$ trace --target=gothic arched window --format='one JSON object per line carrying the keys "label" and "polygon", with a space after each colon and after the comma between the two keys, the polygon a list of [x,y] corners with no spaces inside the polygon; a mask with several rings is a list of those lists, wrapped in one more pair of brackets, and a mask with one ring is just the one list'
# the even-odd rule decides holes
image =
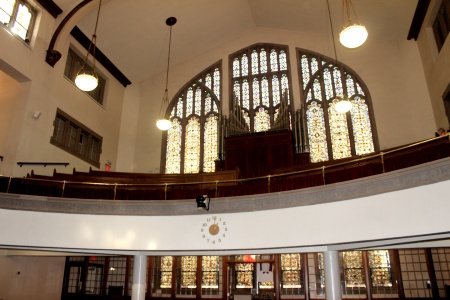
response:
{"label": "gothic arched window", "polygon": [[231,81],[231,96],[232,102],[230,107],[238,106],[242,112],[247,127],[250,132],[260,132],[272,129],[277,120],[280,110],[282,99],[286,98],[287,106],[291,117],[293,109],[290,98],[290,80],[288,46],[265,44],[256,44],[230,55]]}
{"label": "gothic arched window", "polygon": [[[355,72],[345,65],[338,63],[333,59],[302,49],[298,49],[299,65],[301,72],[301,84],[302,103],[306,113],[306,136],[309,146],[311,162],[317,162],[350,157],[374,152],[376,148],[376,133],[371,100],[366,86]],[[343,98],[351,100],[352,106],[350,111],[342,114],[335,110],[335,103]]]}
{"label": "gothic arched window", "polygon": [[218,133],[219,117],[221,113],[220,97],[221,77],[221,66],[220,62],[208,68],[189,82],[178,92],[169,105],[166,115],[170,115],[172,126],[163,137],[165,144],[163,148],[163,157],[165,173],[170,174],[209,172],[215,172],[215,161],[218,157]]}

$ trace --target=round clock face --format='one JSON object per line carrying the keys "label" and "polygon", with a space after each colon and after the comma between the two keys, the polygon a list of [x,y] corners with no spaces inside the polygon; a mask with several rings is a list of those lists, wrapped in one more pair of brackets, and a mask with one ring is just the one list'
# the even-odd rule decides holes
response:
{"label": "round clock face", "polygon": [[213,217],[208,217],[204,223],[202,225],[201,230],[202,238],[206,240],[207,243],[215,244],[217,243],[221,243],[224,238],[225,238],[227,234],[227,230],[226,223],[222,218],[215,216],[211,216]]}

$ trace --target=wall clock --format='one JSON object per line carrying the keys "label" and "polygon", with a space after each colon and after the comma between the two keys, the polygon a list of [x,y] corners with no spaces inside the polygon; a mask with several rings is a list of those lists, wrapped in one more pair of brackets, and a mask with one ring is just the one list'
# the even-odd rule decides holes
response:
{"label": "wall clock", "polygon": [[202,238],[208,243],[214,244],[222,242],[227,235],[228,228],[227,227],[227,223],[220,217],[215,216],[211,216],[206,218],[206,222],[203,223],[201,229]]}

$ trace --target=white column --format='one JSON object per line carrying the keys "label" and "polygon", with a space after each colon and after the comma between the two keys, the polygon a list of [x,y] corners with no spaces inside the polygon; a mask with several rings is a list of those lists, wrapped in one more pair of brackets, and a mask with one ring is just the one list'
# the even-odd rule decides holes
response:
{"label": "white column", "polygon": [[145,300],[146,279],[147,259],[147,255],[135,255],[134,258],[133,280],[132,291],[132,295],[131,300]]}
{"label": "white column", "polygon": [[323,252],[324,262],[325,280],[325,284],[326,300],[342,300],[342,296],[340,282],[339,260],[339,256],[338,251],[327,251]]}

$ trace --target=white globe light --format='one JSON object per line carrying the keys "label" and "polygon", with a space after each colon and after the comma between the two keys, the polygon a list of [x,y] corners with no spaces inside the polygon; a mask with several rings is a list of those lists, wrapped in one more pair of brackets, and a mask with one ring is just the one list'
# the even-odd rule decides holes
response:
{"label": "white globe light", "polygon": [[76,76],[75,81],[76,86],[80,89],[84,91],[91,91],[95,89],[97,87],[98,83],[98,79],[92,75],[84,73]]}
{"label": "white globe light", "polygon": [[366,40],[368,36],[368,33],[365,27],[361,25],[357,25],[355,24],[347,27],[342,30],[339,36],[340,43],[345,47],[350,48],[356,48],[362,45]]}
{"label": "white globe light", "polygon": [[335,110],[340,113],[345,113],[349,111],[351,109],[352,105],[350,101],[346,100],[340,100],[342,101],[338,101],[335,105]]}
{"label": "white globe light", "polygon": [[156,123],[157,127],[161,130],[168,130],[171,126],[171,122],[169,120],[165,119],[158,119]]}

